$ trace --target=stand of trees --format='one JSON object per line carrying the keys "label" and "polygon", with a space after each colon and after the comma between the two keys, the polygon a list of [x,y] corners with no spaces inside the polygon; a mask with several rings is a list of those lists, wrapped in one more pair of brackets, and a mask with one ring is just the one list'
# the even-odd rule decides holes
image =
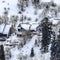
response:
{"label": "stand of trees", "polygon": [[42,46],[43,52],[47,52],[48,50],[48,45],[50,44],[51,40],[52,26],[51,28],[52,24],[48,19],[46,16],[42,21],[41,25],[42,27]]}
{"label": "stand of trees", "polygon": [[40,0],[32,0],[34,5],[35,5],[36,8],[39,4],[40,2]]}
{"label": "stand of trees", "polygon": [[59,30],[59,35],[57,36],[57,40],[54,39],[52,43],[51,50],[51,59],[49,60],[60,60],[60,32]]}
{"label": "stand of trees", "polygon": [[3,45],[0,45],[0,60],[5,60],[4,48]]}
{"label": "stand of trees", "polygon": [[18,0],[18,4],[17,4],[20,10],[20,11],[24,11],[26,7],[28,7],[29,0]]}

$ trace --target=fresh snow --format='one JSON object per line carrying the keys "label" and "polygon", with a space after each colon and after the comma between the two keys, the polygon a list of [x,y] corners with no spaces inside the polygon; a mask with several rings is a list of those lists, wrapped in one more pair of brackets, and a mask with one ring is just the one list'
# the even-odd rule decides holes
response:
{"label": "fresh snow", "polygon": [[[44,60],[48,60],[46,59],[50,60],[50,52],[42,54],[40,50],[41,46],[40,44],[39,47],[35,46],[35,40],[37,39],[37,35],[33,36],[29,42],[25,45],[22,47],[24,48],[18,49],[18,47],[16,46],[10,50],[12,54],[12,55],[11,59],[8,60],[17,60],[19,56],[23,56],[21,57],[26,56],[28,56],[26,57],[31,59],[29,60],[33,59],[34,60],[41,60],[39,59]],[[31,48],[34,48],[34,52],[35,56],[33,58],[29,57],[31,52]],[[13,39],[15,39],[16,35],[15,35]],[[4,47],[6,47],[5,45]],[[6,41],[6,43],[7,43],[7,42]],[[49,48],[49,50],[50,50],[50,49]],[[28,60],[28,59],[27,58],[27,60]]]}
{"label": "fresh snow", "polygon": [[5,24],[1,24],[0,27],[0,33],[3,33],[3,30],[5,26]]}
{"label": "fresh snow", "polygon": [[[31,3],[29,3],[29,7],[26,7],[26,9],[23,13],[22,11],[22,14],[19,14],[18,13],[19,10],[17,4],[18,0],[0,0],[0,15],[3,15],[4,13],[4,8],[7,8],[8,11],[8,16],[15,15],[19,16],[20,19],[21,17],[21,15],[28,17],[27,18],[27,19],[22,22],[25,23],[29,23],[27,24],[21,24],[21,28],[22,27],[26,30],[30,30],[28,29],[32,30],[36,30],[36,27],[41,23],[39,22],[43,19],[42,16],[43,11],[44,13],[44,8],[42,9],[34,9],[34,5],[33,7]],[[26,43],[27,44],[22,47],[24,48],[18,49],[18,46],[13,47],[15,48],[11,48],[11,50],[10,50],[12,54],[12,55],[11,59],[8,60],[18,60],[18,56],[23,56],[21,55],[29,57],[30,59],[31,60],[33,59],[34,60],[50,60],[50,50],[49,48],[49,52],[44,54],[42,54],[40,49],[41,47],[41,45],[38,46],[40,47],[38,47],[34,45],[35,43],[36,38],[37,40],[37,35],[35,35],[28,41],[30,42]],[[6,44],[10,45],[11,43],[10,42],[14,43],[15,42],[19,42],[17,36],[14,34],[12,34],[4,43],[4,48],[6,49],[5,43]],[[11,26],[12,25],[7,25],[5,26],[5,24],[1,24],[0,27],[0,33],[7,34],[8,34],[9,30]],[[34,51],[35,55],[32,59],[30,57],[31,49],[32,48],[34,48]],[[57,24],[58,22],[59,21],[55,18],[51,18],[51,21],[53,21],[53,24]],[[58,4],[56,5],[60,5],[60,0],[52,0],[56,3]],[[41,2],[48,2],[53,1],[51,0],[41,0]],[[20,23],[19,24],[19,19],[16,25],[16,29],[17,27]],[[31,19],[29,22],[28,19],[28,18],[32,18]],[[34,12],[37,11],[36,14],[37,12],[36,16]],[[38,21],[34,21],[37,19],[38,19]],[[9,11],[8,9],[9,7],[10,9]],[[3,28],[5,27],[5,29]],[[28,58],[27,60],[29,60]],[[3,2],[4,1],[6,2]],[[60,16],[59,15],[59,17],[60,17]],[[8,48],[8,47],[7,46],[7,48]]]}
{"label": "fresh snow", "polygon": [[4,29],[3,34],[9,34],[9,33],[11,26],[12,25],[6,25]]}
{"label": "fresh snow", "polygon": [[[9,13],[9,15],[13,15],[18,13],[17,10],[18,12],[17,3],[18,0],[0,0],[0,14],[3,14],[4,10],[4,8],[10,8]],[[2,2],[5,1],[4,3]]]}

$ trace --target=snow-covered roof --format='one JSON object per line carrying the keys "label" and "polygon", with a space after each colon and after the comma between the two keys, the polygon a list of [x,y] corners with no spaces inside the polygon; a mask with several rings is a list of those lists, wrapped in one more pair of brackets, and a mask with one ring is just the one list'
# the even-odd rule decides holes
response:
{"label": "snow-covered roof", "polygon": [[4,30],[3,33],[4,34],[8,34],[10,30],[11,26],[12,25],[6,25]]}
{"label": "snow-covered roof", "polygon": [[51,18],[50,21],[52,21],[53,24],[57,24],[59,22],[60,18]]}
{"label": "snow-covered roof", "polygon": [[51,0],[41,0],[41,2],[51,2]]}
{"label": "snow-covered roof", "polygon": [[33,24],[30,29],[32,30],[36,30],[36,28],[40,25],[38,24]]}
{"label": "snow-covered roof", "polygon": [[16,42],[18,41],[18,39],[16,35],[12,35],[14,36],[10,36],[7,40],[7,41]]}
{"label": "snow-covered roof", "polygon": [[0,27],[0,33],[2,33],[5,26],[5,24],[1,24]]}
{"label": "snow-covered roof", "polygon": [[4,34],[8,34],[10,30],[11,26],[12,25],[8,25],[2,24],[0,26],[0,33]]}
{"label": "snow-covered roof", "polygon": [[21,27],[25,29],[25,30],[29,30],[30,25],[28,24],[21,24]]}
{"label": "snow-covered roof", "polygon": [[[21,24],[21,27],[26,30],[36,30],[36,28],[40,25],[38,24]],[[18,26],[18,28],[19,28],[19,27]]]}

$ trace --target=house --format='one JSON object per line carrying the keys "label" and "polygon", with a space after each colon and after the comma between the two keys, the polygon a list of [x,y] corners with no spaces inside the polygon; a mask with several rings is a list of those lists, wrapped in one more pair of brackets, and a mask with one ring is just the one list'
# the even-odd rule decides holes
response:
{"label": "house", "polygon": [[36,28],[40,25],[38,24],[19,24],[17,28],[19,32],[25,31],[28,32],[28,31],[31,32],[36,32]]}
{"label": "house", "polygon": [[11,35],[11,29],[12,25],[8,25],[7,23],[7,25],[3,24],[0,24],[0,37],[7,37]]}
{"label": "house", "polygon": [[4,30],[3,31],[3,35],[7,37],[11,34],[11,25],[6,25]]}
{"label": "house", "polygon": [[3,31],[5,27],[5,24],[1,24],[0,27],[0,37],[4,36],[3,35]]}
{"label": "house", "polygon": [[26,30],[20,26],[22,25],[20,23],[17,28],[17,31],[16,32],[18,36],[22,36],[26,34],[25,33]]}
{"label": "house", "polygon": [[31,24],[33,25],[27,24],[19,24],[17,28],[16,35],[17,33],[17,36],[25,38],[23,39],[26,40],[32,37],[32,36],[37,34],[36,29],[39,24]]}

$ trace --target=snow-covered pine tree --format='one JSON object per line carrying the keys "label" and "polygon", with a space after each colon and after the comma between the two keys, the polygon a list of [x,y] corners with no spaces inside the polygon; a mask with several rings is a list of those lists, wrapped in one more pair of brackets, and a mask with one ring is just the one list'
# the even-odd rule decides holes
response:
{"label": "snow-covered pine tree", "polygon": [[59,31],[59,35],[57,37],[56,43],[55,40],[52,44],[51,49],[51,60],[60,60],[60,29]]}
{"label": "snow-covered pine tree", "polygon": [[39,0],[33,0],[34,3],[39,3]]}
{"label": "snow-covered pine tree", "polygon": [[35,40],[35,45],[37,45],[37,40]]}
{"label": "snow-covered pine tree", "polygon": [[0,45],[0,60],[5,60],[4,48],[3,45]]}
{"label": "snow-covered pine tree", "polygon": [[23,24],[24,18],[23,14],[20,19],[20,20]]}
{"label": "snow-covered pine tree", "polygon": [[42,21],[41,23],[42,29],[42,48],[44,51],[45,52],[49,51],[48,50],[48,45],[50,44],[51,38],[52,26],[51,28],[52,24],[46,16]]}
{"label": "snow-covered pine tree", "polygon": [[50,60],[55,60],[56,52],[57,42],[56,37],[54,32],[53,34],[53,39],[51,45],[52,43],[51,48],[51,56]]}
{"label": "snow-covered pine tree", "polygon": [[17,4],[19,9],[21,10],[19,11],[24,11],[25,9],[28,5],[29,0],[18,0],[18,4]]}
{"label": "snow-covered pine tree", "polygon": [[35,53],[34,55],[34,49],[32,47],[30,57],[34,57]]}
{"label": "snow-covered pine tree", "polygon": [[52,7],[56,7],[57,6],[56,3],[55,4],[53,0],[51,0],[51,5]]}
{"label": "snow-covered pine tree", "polygon": [[23,47],[23,43],[19,44],[22,46],[20,47]]}
{"label": "snow-covered pine tree", "polygon": [[24,40],[24,46],[26,44],[26,40]]}
{"label": "snow-covered pine tree", "polygon": [[26,7],[28,7],[29,0],[24,0],[25,2]]}
{"label": "snow-covered pine tree", "polygon": [[20,11],[23,11],[24,9],[24,1],[22,0],[18,0],[18,4],[17,4]]}
{"label": "snow-covered pine tree", "polygon": [[40,2],[40,0],[32,0],[34,5],[35,5],[36,8],[39,4]]}

